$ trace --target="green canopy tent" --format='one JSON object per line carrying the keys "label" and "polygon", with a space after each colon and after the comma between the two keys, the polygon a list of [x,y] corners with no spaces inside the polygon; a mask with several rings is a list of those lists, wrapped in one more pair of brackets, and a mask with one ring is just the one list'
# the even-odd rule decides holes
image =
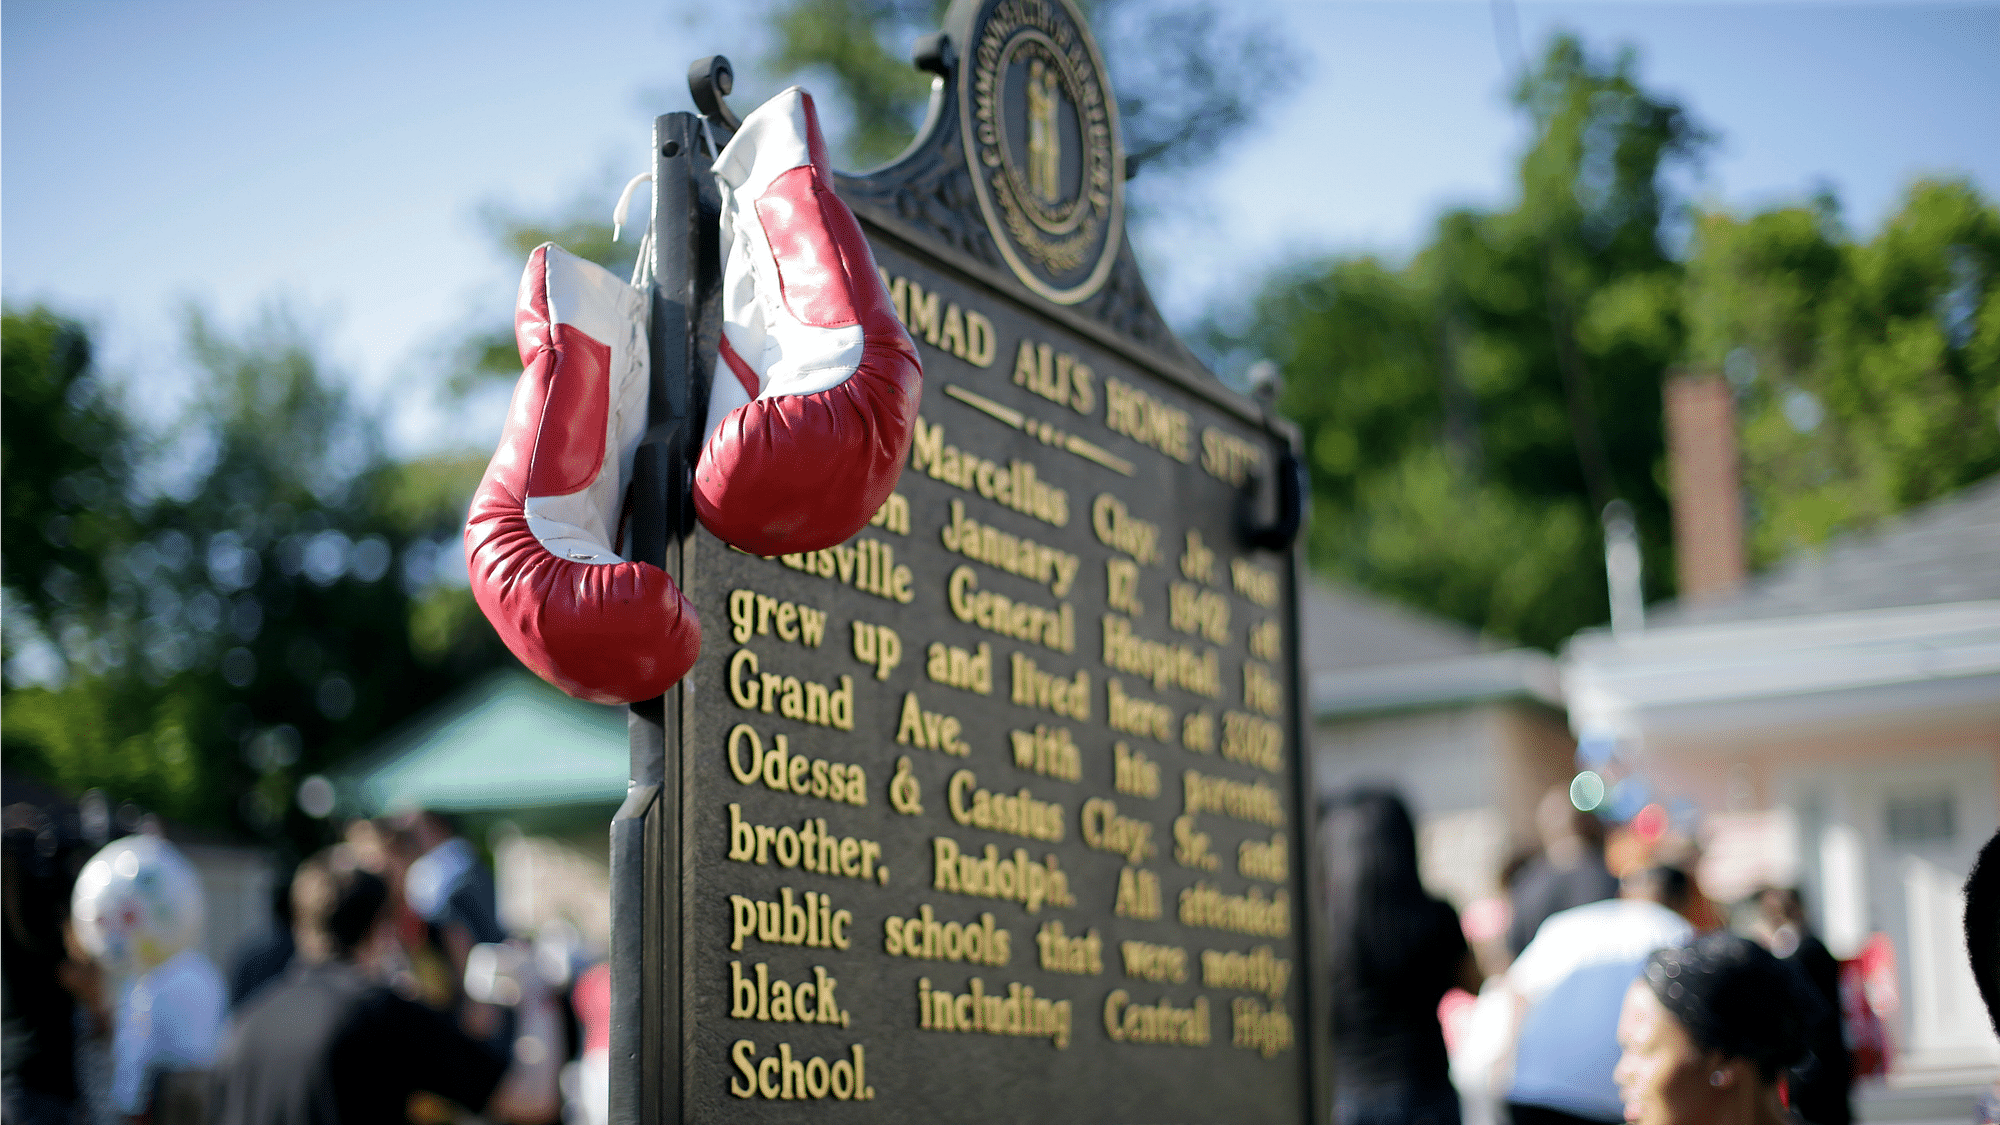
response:
{"label": "green canopy tent", "polygon": [[625,709],[575,701],[521,670],[497,672],[386,737],[374,750],[335,779],[341,812],[367,816],[415,806],[465,815],[474,820],[506,818],[545,830],[582,827],[592,822],[601,833],[615,807],[624,799],[630,767]]}

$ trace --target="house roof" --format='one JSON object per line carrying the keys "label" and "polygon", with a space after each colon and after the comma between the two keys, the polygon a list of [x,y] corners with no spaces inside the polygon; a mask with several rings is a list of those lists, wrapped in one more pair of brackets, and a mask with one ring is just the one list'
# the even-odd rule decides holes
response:
{"label": "house roof", "polygon": [[625,709],[581,702],[560,693],[517,668],[493,674],[390,735],[368,758],[336,779],[343,805],[370,816],[402,805],[458,811],[620,802],[625,796],[629,771],[629,745]]}
{"label": "house roof", "polygon": [[1307,582],[1302,591],[1303,657],[1313,713],[1319,718],[1457,705],[1498,699],[1525,698],[1560,707],[1561,691],[1555,664],[1547,654],[1529,649],[1494,650],[1480,635],[1461,625],[1389,602],[1357,589],[1315,579]]}
{"label": "house roof", "polygon": [[1648,627],[1759,620],[2000,599],[2000,474],[1958,492],[1910,510],[1865,531],[1838,536],[1821,547],[1799,553],[1753,579],[1732,597],[1710,602],[1668,604],[1648,610]]}
{"label": "house roof", "polygon": [[1302,656],[1308,677],[1327,673],[1465,656],[1487,649],[1477,633],[1459,624],[1387,601],[1356,588],[1312,577],[1301,585],[1301,610],[1303,635]]}
{"label": "house roof", "polygon": [[2000,686],[2000,477],[1994,477],[1864,532],[1837,538],[1760,576],[1733,597],[1712,603],[1671,606],[1649,614],[1646,628],[1621,636],[1599,629],[1577,635],[1565,650],[1564,684],[1576,729],[1618,737],[1649,731],[1747,731],[1990,704]]}

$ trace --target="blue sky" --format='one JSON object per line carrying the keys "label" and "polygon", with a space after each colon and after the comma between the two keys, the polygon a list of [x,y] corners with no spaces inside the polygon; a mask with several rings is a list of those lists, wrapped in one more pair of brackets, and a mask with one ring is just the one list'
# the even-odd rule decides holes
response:
{"label": "blue sky", "polygon": [[[11,304],[45,300],[93,325],[104,361],[144,407],[165,414],[188,386],[178,311],[193,301],[235,326],[275,299],[288,303],[325,343],[325,357],[371,401],[390,406],[398,450],[490,441],[497,419],[442,410],[432,394],[444,348],[471,326],[506,322],[518,266],[498,256],[479,217],[483,205],[545,213],[595,187],[608,213],[617,182],[645,167],[652,115],[688,107],[681,75],[693,56],[725,52],[749,73],[762,47],[758,5],[615,2],[564,6],[484,2],[286,4],[8,0],[0,28],[0,289]],[[1442,206],[1505,206],[1524,131],[1505,101],[1506,74],[1491,5],[1438,0],[1374,3],[1279,0],[1267,9],[1306,62],[1301,81],[1209,170],[1178,185],[1173,210],[1142,232],[1139,250],[1165,307],[1181,323],[1248,291],[1276,260],[1325,252],[1408,253]],[[1678,97],[1721,138],[1691,190],[1700,200],[1741,210],[1801,198],[1823,184],[1837,192],[1855,229],[1872,231],[1916,175],[1967,174],[1990,195],[2000,192],[2000,4],[1606,3],[1519,3],[1516,19],[1530,55],[1559,27],[1579,32],[1594,50],[1636,46],[1645,84]],[[777,77],[746,74],[745,93],[775,90]]]}

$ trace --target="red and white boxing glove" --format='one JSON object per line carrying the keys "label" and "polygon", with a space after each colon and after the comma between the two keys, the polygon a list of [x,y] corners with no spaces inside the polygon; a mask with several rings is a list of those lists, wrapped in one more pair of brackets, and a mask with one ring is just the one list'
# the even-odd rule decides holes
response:
{"label": "red and white boxing glove", "polygon": [[849,539],[871,519],[899,481],[919,403],[922,374],[916,351],[895,312],[857,220],[832,189],[832,175],[812,98],[794,86],[753,111],[718,158],[714,169],[722,191],[721,240],[725,250],[722,339],[708,409],[708,426],[692,486],[698,518],[714,535],[742,549],[764,556],[826,548]]}
{"label": "red and white boxing glove", "polygon": [[472,590],[479,605],[511,651],[536,673],[574,697],[600,703],[628,703],[659,696],[686,674],[699,653],[700,629],[696,612],[665,572],[649,564],[626,561],[614,551],[633,458],[646,424],[648,385],[647,296],[600,267],[547,243],[532,253],[519,290],[514,330],[525,369],[515,389],[501,441],[471,504],[465,535]]}

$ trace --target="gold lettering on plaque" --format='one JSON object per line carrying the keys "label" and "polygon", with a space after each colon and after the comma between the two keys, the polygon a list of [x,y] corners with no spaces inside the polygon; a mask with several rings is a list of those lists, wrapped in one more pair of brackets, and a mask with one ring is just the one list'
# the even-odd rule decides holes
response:
{"label": "gold lettering on plaque", "polygon": [[1192,769],[1184,771],[1184,813],[1192,815],[1213,811],[1235,819],[1281,828],[1285,822],[1285,813],[1277,791],[1266,781],[1246,783],[1227,778],[1208,776]]}
{"label": "gold lettering on plaque", "polygon": [[1118,614],[1104,614],[1102,618],[1102,662],[1108,666],[1149,680],[1156,691],[1172,686],[1211,697],[1222,695],[1219,656],[1214,648],[1199,652],[1189,644],[1158,642],[1136,635],[1130,620]]}
{"label": "gold lettering on plaque", "polygon": [[1158,876],[1151,871],[1127,866],[1121,870],[1113,911],[1116,915],[1140,919],[1158,919],[1162,913],[1162,899]]}
{"label": "gold lettering on plaque", "polygon": [[728,895],[732,914],[732,938],[728,949],[741,952],[746,938],[772,944],[846,950],[852,942],[847,930],[853,920],[852,911],[832,908],[830,896],[809,891],[796,899],[791,888],[782,886],[777,900],[756,900],[740,895]]}
{"label": "gold lettering on plaque", "polygon": [[899,275],[893,277],[878,267],[898,316],[912,336],[981,368],[990,367],[996,357],[996,338],[992,321],[978,311],[951,303],[941,303],[940,295],[934,291],[926,292],[920,284]]}
{"label": "gold lettering on plaque", "polygon": [[1055,351],[1050,345],[1023,339],[1018,348],[1012,382],[1058,404],[1067,406],[1080,414],[1089,414],[1094,408],[1096,397],[1093,370],[1068,353]]}
{"label": "gold lettering on plaque", "polygon": [[1199,870],[1216,870],[1220,863],[1220,857],[1212,851],[1210,835],[1195,829],[1195,815],[1185,814],[1176,818],[1173,824],[1173,832],[1175,840],[1175,861],[1181,865]]}
{"label": "gold lettering on plaque", "polygon": [[1189,413],[1169,405],[1149,393],[1107,376],[1105,383],[1105,425],[1114,431],[1130,437],[1184,463],[1193,460]]}
{"label": "gold lettering on plaque", "polygon": [[778,1022],[812,1023],[848,1026],[849,1014],[837,1004],[835,990],[838,982],[821,967],[813,966],[814,978],[794,983],[773,979],[767,963],[757,962],[747,974],[740,961],[731,961],[731,1018]]}
{"label": "gold lettering on plaque", "polygon": [[740,784],[751,785],[760,782],[770,789],[860,806],[867,805],[865,771],[863,767],[790,754],[787,734],[776,734],[768,750],[756,731],[746,724],[738,724],[729,731],[726,742],[726,757],[732,775]]}
{"label": "gold lettering on plaque", "polygon": [[964,501],[953,499],[950,505],[951,519],[941,531],[940,539],[947,550],[1007,572],[1047,585],[1057,598],[1067,597],[1081,564],[1077,555],[1009,534],[994,526],[966,517]]}
{"label": "gold lettering on plaque", "polygon": [[1248,640],[1249,653],[1257,659],[1269,662],[1277,662],[1281,656],[1282,633],[1278,622],[1274,619],[1265,622],[1251,629]]}
{"label": "gold lettering on plaque", "polygon": [[1020,653],[1011,654],[1011,702],[1018,705],[1042,708],[1079,721],[1090,721],[1090,681],[1087,671],[1080,670],[1070,679],[1041,671],[1034,660]]}
{"label": "gold lettering on plaque", "polygon": [[987,993],[980,977],[971,978],[963,995],[932,988],[928,976],[918,981],[919,1028],[933,1031],[1047,1038],[1058,1049],[1065,1049],[1071,1040],[1071,1005],[1068,999],[1054,1001],[1035,995],[1034,987],[1012,983],[1006,993]]}
{"label": "gold lettering on plaque", "polygon": [[1131,751],[1123,741],[1114,744],[1114,787],[1120,793],[1146,798],[1156,798],[1160,793],[1161,787],[1159,766],[1148,758],[1144,751]]}
{"label": "gold lettering on plaque", "polygon": [[899,635],[890,627],[871,624],[856,619],[852,624],[853,653],[856,659],[875,668],[878,680],[885,680],[893,669],[900,663],[902,647]]}
{"label": "gold lettering on plaque", "polygon": [[1118,678],[1106,678],[1107,694],[1108,723],[1113,729],[1166,742],[1171,740],[1174,726],[1172,710],[1164,705],[1126,695]]}
{"label": "gold lettering on plaque", "polygon": [[1124,974],[1130,978],[1158,982],[1184,983],[1188,977],[1188,954],[1184,947],[1164,945],[1141,941],[1125,941],[1120,943]]}
{"label": "gold lettering on plaque", "polygon": [[1276,574],[1242,559],[1232,559],[1230,565],[1232,584],[1238,594],[1261,606],[1271,607],[1276,605],[1278,598],[1278,580]]}
{"label": "gold lettering on plaque", "polygon": [[1040,967],[1046,970],[1078,975],[1095,975],[1103,972],[1102,952],[1103,942],[1095,928],[1082,935],[1068,935],[1060,920],[1051,920],[1044,923],[1037,934],[1036,941],[1040,951]]}
{"label": "gold lettering on plaque", "polygon": [[1245,704],[1251,709],[1269,716],[1277,716],[1282,712],[1283,693],[1277,680],[1269,667],[1253,661],[1246,661],[1243,670],[1243,693]]}
{"label": "gold lettering on plaque", "polygon": [[976,775],[970,770],[962,769],[955,772],[948,783],[947,800],[951,816],[958,824],[1058,843],[1064,836],[1064,810],[1060,804],[1039,800],[1024,786],[1015,794],[997,793],[978,787]]}
{"label": "gold lettering on plaque", "polygon": [[1191,529],[1186,532],[1185,548],[1180,560],[1182,575],[1190,580],[1212,585],[1215,581],[1215,566],[1216,556],[1214,550],[1205,545],[1198,530]]}
{"label": "gold lettering on plaque", "polygon": [[1109,608],[1137,617],[1143,613],[1143,606],[1137,594],[1139,571],[1137,563],[1130,559],[1110,558],[1106,560],[1107,584],[1107,604]]}
{"label": "gold lettering on plaque", "polygon": [[740,804],[732,802],[727,805],[730,816],[729,860],[766,865],[775,862],[778,866],[821,874],[860,879],[873,879],[885,885],[888,880],[888,869],[877,864],[882,852],[879,842],[853,837],[836,837],[829,831],[824,818],[803,820],[801,828],[755,824],[743,819]]}
{"label": "gold lettering on plaque", "polygon": [[1190,1008],[1178,1008],[1166,998],[1151,1006],[1135,1003],[1125,989],[1117,989],[1108,994],[1104,1007],[1104,1021],[1107,1033],[1114,1041],[1148,1044],[1183,1046],[1206,1046],[1210,1041],[1210,1016],[1207,997],[1197,997]]}
{"label": "gold lettering on plaque", "polygon": [[1016,730],[1010,731],[1014,763],[1020,769],[1067,781],[1078,781],[1081,776],[1080,752],[1067,728],[1038,725],[1031,731]]}
{"label": "gold lettering on plaque", "polygon": [[1132,557],[1137,563],[1150,564],[1159,561],[1159,530],[1156,525],[1131,515],[1125,504],[1115,496],[1105,493],[1097,496],[1092,505],[1092,528],[1101,542]]}
{"label": "gold lettering on plaque", "polygon": [[1229,760],[1243,762],[1274,773],[1281,772],[1283,765],[1283,728],[1275,722],[1240,712],[1230,711],[1224,714],[1222,756]]}
{"label": "gold lettering on plaque", "polygon": [[1204,428],[1202,435],[1202,467],[1211,475],[1233,486],[1241,486],[1252,468],[1262,461],[1262,451],[1250,442],[1213,428]]}
{"label": "gold lettering on plaque", "polygon": [[948,602],[954,616],[960,620],[1009,638],[1028,641],[1065,653],[1075,651],[1075,614],[1070,602],[1060,602],[1055,609],[1016,601],[998,592],[981,589],[977,575],[968,565],[953,568],[947,582]]}
{"label": "gold lettering on plaque", "polygon": [[762,672],[755,652],[744,647],[733,654],[728,666],[728,682],[731,698],[740,707],[846,731],[854,727],[852,677],[843,675],[838,689],[795,677]]}
{"label": "gold lettering on plaque", "polygon": [[894,546],[874,539],[860,539],[851,545],[840,545],[822,550],[776,556],[788,568],[851,585],[857,590],[901,604],[908,604],[914,597],[911,567],[894,563]]}
{"label": "gold lettering on plaque", "polygon": [[740,644],[748,641],[754,635],[777,635],[781,640],[817,648],[823,639],[826,616],[825,612],[803,604],[784,601],[745,589],[731,590],[729,605],[733,639]]}
{"label": "gold lettering on plaque", "polygon": [[1254,992],[1275,1000],[1282,999],[1291,976],[1292,963],[1287,959],[1276,957],[1271,946],[1261,944],[1248,953],[1234,951],[1204,950],[1201,956],[1203,986],[1211,988],[1222,988]]}
{"label": "gold lettering on plaque", "polygon": [[884,924],[884,951],[891,956],[1002,966],[1010,962],[1011,955],[1011,933],[1006,929],[997,927],[993,913],[983,913],[974,922],[939,922],[931,906],[923,903],[918,914],[910,917],[888,917]]}
{"label": "gold lettering on plaque", "polygon": [[930,749],[961,757],[969,756],[970,746],[960,738],[963,728],[961,721],[951,715],[923,710],[914,692],[907,692],[902,706],[896,738],[896,743]]}
{"label": "gold lettering on plaque", "polygon": [[1263,937],[1284,938],[1290,935],[1289,895],[1287,890],[1280,890],[1268,899],[1262,888],[1252,886],[1245,895],[1232,895],[1221,892],[1205,882],[1181,890],[1179,900],[1179,920],[1184,925],[1211,928]]}
{"label": "gold lettering on plaque", "polygon": [[900,493],[892,492],[870,520],[869,526],[883,529],[899,535],[908,535],[910,531],[910,508],[907,499]]}
{"label": "gold lettering on plaque", "polygon": [[911,446],[911,467],[934,478],[1060,528],[1067,525],[1069,517],[1067,492],[1044,482],[1034,464],[1016,459],[1005,465],[973,455],[945,442],[943,425],[931,425],[919,416]]}
{"label": "gold lettering on plaque", "polygon": [[926,675],[934,682],[982,695],[992,694],[992,655],[990,645],[982,642],[975,651],[933,642],[926,648]]}
{"label": "gold lettering on plaque", "polygon": [[866,1082],[865,1049],[862,1044],[851,1044],[848,1056],[829,1063],[825,1057],[794,1058],[790,1043],[779,1043],[775,1054],[759,1059],[756,1041],[741,1038],[731,1045],[731,1060],[738,1073],[730,1079],[729,1092],[740,1099],[762,1098],[772,1100],[812,1100],[830,1097],[840,1100],[873,1100],[875,1089]]}
{"label": "gold lettering on plaque", "polygon": [[1067,879],[1053,854],[1040,861],[1031,860],[1025,848],[1014,848],[1010,856],[1002,857],[996,845],[988,844],[979,856],[962,850],[952,837],[933,837],[934,890],[1020,903],[1029,913],[1037,913],[1044,902],[1057,906],[1074,906]]}
{"label": "gold lettering on plaque", "polygon": [[1210,753],[1215,751],[1215,725],[1213,715],[1206,711],[1191,712],[1185,716],[1182,726],[1182,744],[1185,749],[1200,753]]}
{"label": "gold lettering on plaque", "polygon": [[1284,833],[1275,833],[1269,841],[1245,840],[1239,844],[1238,872],[1244,876],[1282,884],[1289,879],[1289,847]]}
{"label": "gold lettering on plaque", "polygon": [[1293,1046],[1292,1021],[1280,1005],[1267,1009],[1257,999],[1239,996],[1232,1001],[1232,1046],[1260,1052],[1267,1059]]}
{"label": "gold lettering on plaque", "polygon": [[898,757],[896,770],[890,782],[889,797],[892,807],[902,815],[921,815],[923,811],[921,803],[921,785],[911,770],[909,756]]}
{"label": "gold lettering on plaque", "polygon": [[1190,583],[1174,582],[1169,586],[1169,624],[1174,630],[1203,636],[1214,644],[1230,644],[1229,628],[1230,610],[1228,599],[1219,592],[1205,589]]}
{"label": "gold lettering on plaque", "polygon": [[1123,856],[1129,863],[1138,864],[1156,854],[1151,824],[1120,814],[1114,801],[1104,798],[1091,798],[1080,809],[1080,828],[1085,843],[1090,847]]}

